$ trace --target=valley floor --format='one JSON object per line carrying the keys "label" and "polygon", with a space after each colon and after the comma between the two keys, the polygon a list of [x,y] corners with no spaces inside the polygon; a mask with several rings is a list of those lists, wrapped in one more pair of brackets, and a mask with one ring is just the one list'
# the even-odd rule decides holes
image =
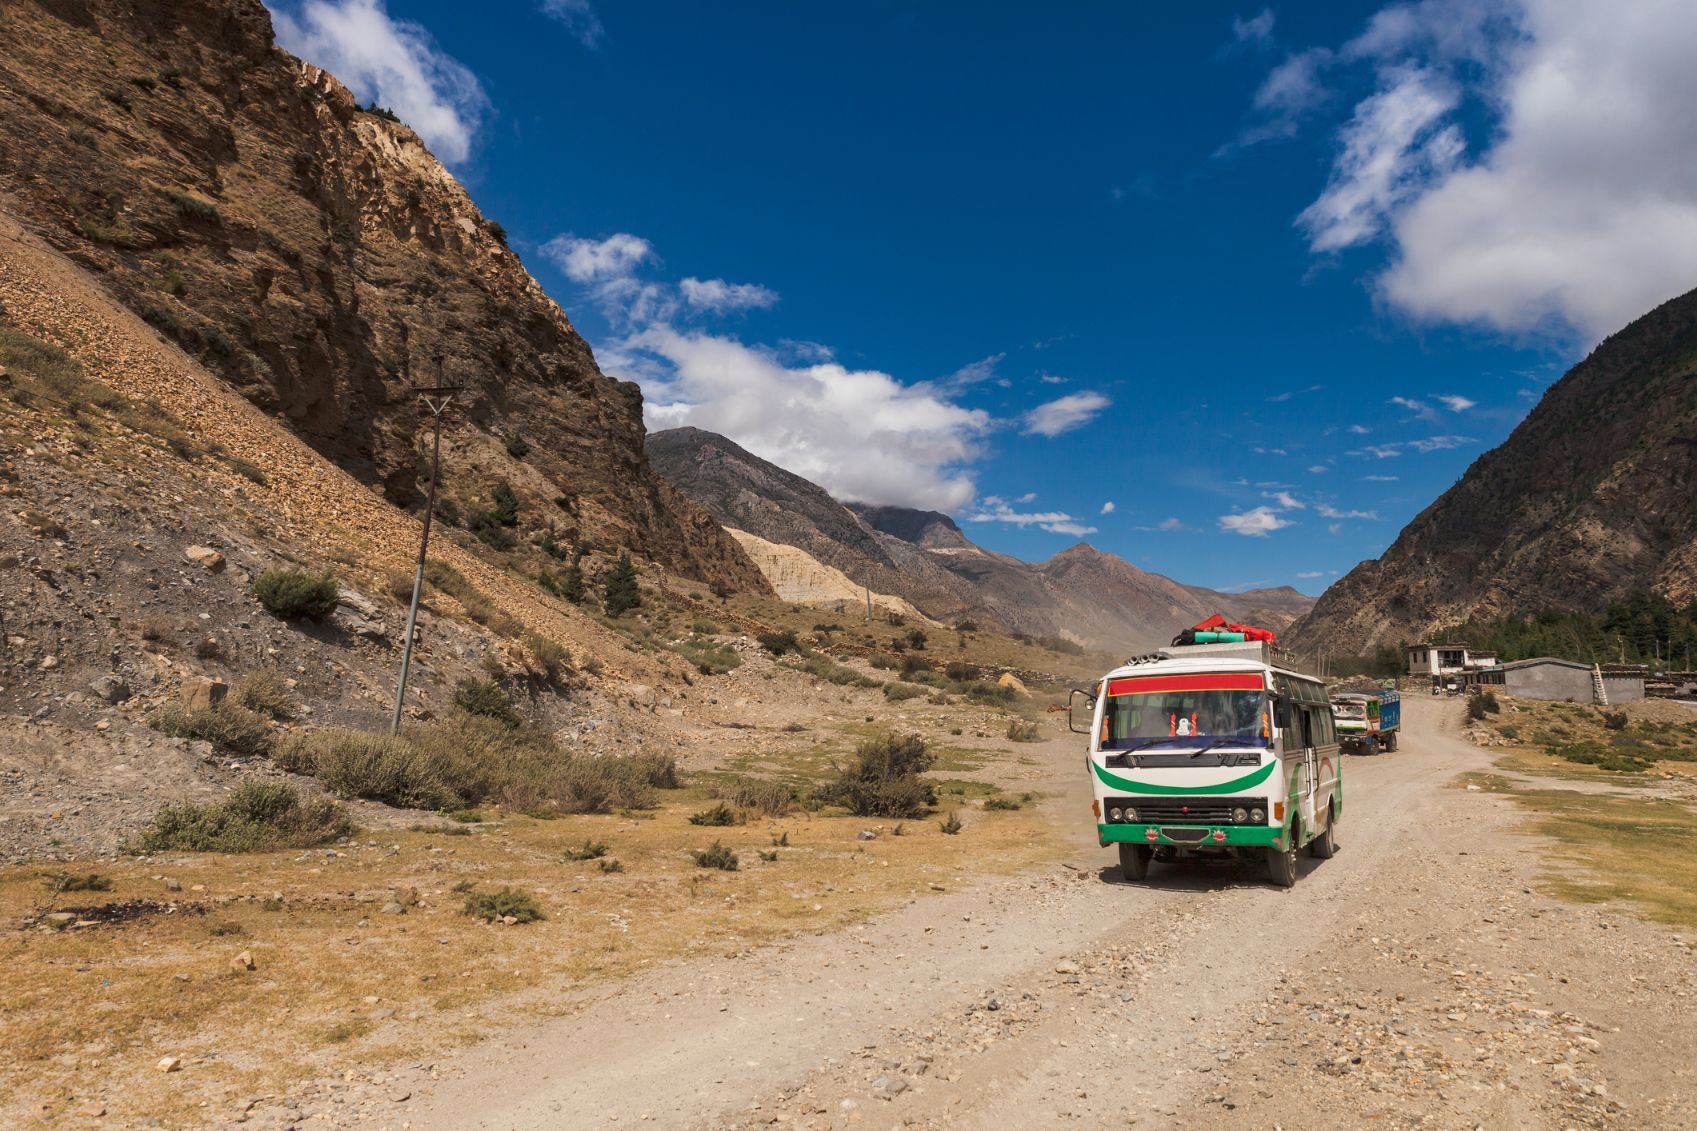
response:
{"label": "valley floor", "polygon": [[1398,754],[1349,760],[1339,854],[1328,862],[1308,861],[1294,891],[1270,888],[1259,869],[1156,864],[1146,885],[1125,886],[1093,838],[1075,744],[1060,738],[1040,749],[1046,784],[1060,794],[1045,807],[1064,861],[1004,879],[960,877],[900,910],[847,930],[796,939],[725,959],[684,961],[620,983],[560,1020],[514,1029],[478,1048],[369,1083],[310,1093],[288,1117],[400,1128],[702,1127],[1305,1127],[1669,1128],[1697,1126],[1697,966],[1687,937],[1640,919],[1626,905],[1559,903],[1538,893],[1551,861],[1544,842],[1516,830],[1523,815],[1510,796],[1457,779],[1490,766],[1490,755],[1461,740],[1458,705],[1410,701],[1410,730]]}

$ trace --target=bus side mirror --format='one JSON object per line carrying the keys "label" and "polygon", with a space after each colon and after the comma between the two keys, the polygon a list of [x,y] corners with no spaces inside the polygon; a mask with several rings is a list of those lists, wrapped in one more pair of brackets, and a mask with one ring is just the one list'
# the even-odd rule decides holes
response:
{"label": "bus side mirror", "polygon": [[1089,692],[1076,688],[1070,690],[1066,707],[1068,730],[1073,733],[1086,734],[1091,734],[1090,728],[1080,728],[1075,724],[1073,716],[1074,700],[1081,695],[1085,700],[1085,708],[1093,718],[1097,698]]}
{"label": "bus side mirror", "polygon": [[1282,730],[1290,728],[1289,713],[1289,701],[1283,698],[1275,698],[1274,703],[1274,724]]}

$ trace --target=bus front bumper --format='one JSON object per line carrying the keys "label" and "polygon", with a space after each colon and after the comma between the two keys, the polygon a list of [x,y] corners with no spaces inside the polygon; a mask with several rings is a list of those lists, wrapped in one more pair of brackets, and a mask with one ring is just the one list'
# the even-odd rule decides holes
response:
{"label": "bus front bumper", "polygon": [[1105,824],[1098,823],[1099,841],[1103,847],[1113,843],[1130,843],[1187,848],[1205,848],[1222,846],[1287,848],[1286,829],[1282,827],[1256,826],[1178,826],[1123,823]]}

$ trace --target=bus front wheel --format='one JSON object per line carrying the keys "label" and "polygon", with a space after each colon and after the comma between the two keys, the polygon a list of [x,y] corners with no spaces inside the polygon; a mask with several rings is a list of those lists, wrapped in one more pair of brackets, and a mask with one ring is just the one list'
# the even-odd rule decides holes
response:
{"label": "bus front wheel", "polygon": [[1269,847],[1267,851],[1269,873],[1274,885],[1284,888],[1290,888],[1295,885],[1297,878],[1297,855],[1295,830],[1293,826],[1287,848]]}
{"label": "bus front wheel", "polygon": [[1141,881],[1146,878],[1153,852],[1147,845],[1122,843],[1118,846],[1122,877],[1127,881]]}
{"label": "bus front wheel", "polygon": [[1333,858],[1336,848],[1334,837],[1334,818],[1328,810],[1326,823],[1323,831],[1312,839],[1308,846],[1310,854],[1313,858],[1323,860]]}

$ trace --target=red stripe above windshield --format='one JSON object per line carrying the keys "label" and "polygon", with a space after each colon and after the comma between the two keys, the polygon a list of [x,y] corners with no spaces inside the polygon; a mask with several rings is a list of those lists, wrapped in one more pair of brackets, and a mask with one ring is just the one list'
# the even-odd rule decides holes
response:
{"label": "red stripe above windshield", "polygon": [[1110,681],[1108,692],[1111,696],[1173,692],[1243,690],[1260,691],[1264,688],[1263,676],[1257,673],[1218,673],[1196,675],[1128,678]]}

